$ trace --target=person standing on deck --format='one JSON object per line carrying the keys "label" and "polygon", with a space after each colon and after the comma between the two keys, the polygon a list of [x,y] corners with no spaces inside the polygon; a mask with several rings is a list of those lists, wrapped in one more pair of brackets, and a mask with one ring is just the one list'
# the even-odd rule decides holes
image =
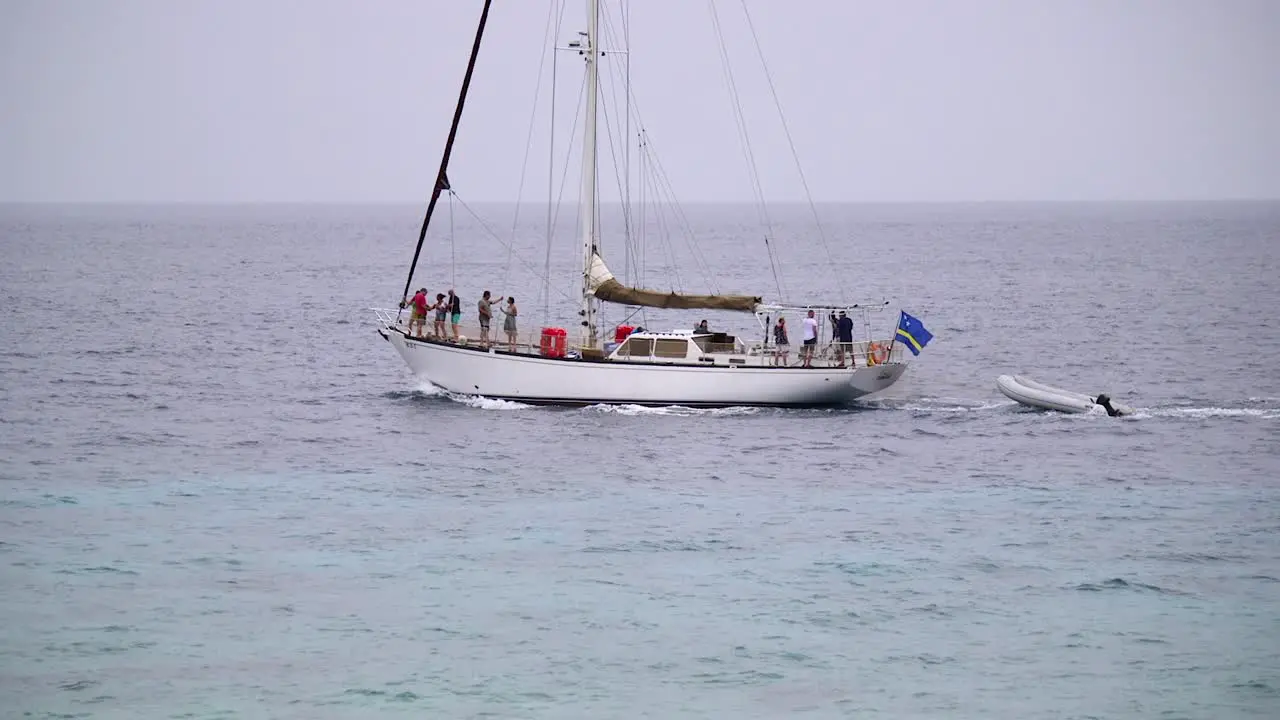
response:
{"label": "person standing on deck", "polygon": [[803,367],[807,368],[812,367],[811,363],[818,336],[818,323],[813,310],[809,310],[806,317],[803,320],[803,340],[802,353]]}
{"label": "person standing on deck", "polygon": [[491,299],[491,294],[489,290],[483,291],[482,299],[478,301],[479,322],[481,331],[481,336],[480,340],[482,347],[488,347],[489,343],[489,337],[492,315],[492,305],[499,303],[501,299]]}
{"label": "person standing on deck", "polygon": [[422,339],[425,328],[425,324],[427,312],[426,288],[420,288],[415,294],[410,302],[411,312],[411,317],[408,326],[408,334],[412,334],[416,323],[418,328],[417,337]]}
{"label": "person standing on deck", "polygon": [[774,340],[776,348],[773,364],[784,366],[788,365],[789,345],[789,340],[787,332],[787,328],[784,317],[779,317],[777,322],[773,329]]}
{"label": "person standing on deck", "polygon": [[446,329],[445,324],[447,312],[447,308],[445,295],[441,293],[437,293],[436,302],[427,309],[435,311],[435,315],[433,327],[433,336],[437,338],[442,338],[446,336]]}
{"label": "person standing on deck", "polygon": [[504,331],[507,337],[510,352],[515,352],[517,343],[517,321],[518,311],[514,297],[509,296],[507,299],[508,305],[499,309],[506,315],[504,322]]}
{"label": "person standing on deck", "polygon": [[458,328],[461,320],[462,310],[460,298],[453,289],[450,289],[448,309],[450,316],[452,334],[455,341],[459,335]]}
{"label": "person standing on deck", "polygon": [[838,367],[845,367],[845,354],[849,354],[850,365],[854,365],[853,346],[853,320],[847,316],[846,312],[841,310],[836,325]]}

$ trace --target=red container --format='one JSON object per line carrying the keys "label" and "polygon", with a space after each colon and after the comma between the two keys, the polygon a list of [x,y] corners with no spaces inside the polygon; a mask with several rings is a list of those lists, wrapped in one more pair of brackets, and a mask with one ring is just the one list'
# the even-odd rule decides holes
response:
{"label": "red container", "polygon": [[542,356],[560,358],[565,357],[567,346],[567,331],[562,328],[543,328],[541,334],[541,342],[540,347]]}
{"label": "red container", "polygon": [[615,342],[622,343],[635,329],[633,326],[621,325],[615,329]]}

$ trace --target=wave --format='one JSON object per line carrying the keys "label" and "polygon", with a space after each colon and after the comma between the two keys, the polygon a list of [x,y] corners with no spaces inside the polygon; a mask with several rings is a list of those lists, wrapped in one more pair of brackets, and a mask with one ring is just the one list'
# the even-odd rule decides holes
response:
{"label": "wave", "polygon": [[1130,418],[1134,419],[1153,418],[1206,418],[1229,417],[1244,417],[1264,419],[1280,419],[1280,408],[1241,408],[1219,407],[1177,407],[1163,408],[1135,408],[1135,413]]}
{"label": "wave", "polygon": [[[908,411],[923,414],[949,414],[997,411],[1051,415],[1055,417],[1079,417],[1084,418],[1107,417],[1106,412],[1101,406],[1095,406],[1085,413],[1064,413],[1027,407],[1013,401],[1002,401],[939,397],[922,397],[905,400],[875,400],[859,401],[859,406],[870,409]],[[1280,407],[1247,407],[1191,406],[1181,404],[1168,406],[1134,407],[1134,413],[1117,419],[1127,421],[1155,418],[1181,418],[1188,419],[1211,418],[1241,418],[1280,419]],[[1254,404],[1266,404],[1274,401],[1270,398],[1249,398],[1247,402]]]}
{"label": "wave", "polygon": [[877,410],[894,410],[924,413],[961,413],[982,412],[1017,406],[1016,402],[1009,400],[972,399],[948,397],[922,397],[902,400],[872,399],[855,401],[855,407]]}
{"label": "wave", "polygon": [[533,405],[475,395],[458,395],[451,393],[444,393],[451,400],[475,408],[485,410],[513,410],[536,409]]}
{"label": "wave", "polygon": [[[947,416],[999,412],[1008,412],[1064,418],[1075,417],[1092,419],[1107,416],[1103,408],[1096,406],[1085,413],[1062,413],[1023,406],[1013,400],[932,396],[903,399],[861,399],[835,411],[903,411],[921,415],[937,414]],[[1131,421],[1157,418],[1192,419],[1217,418],[1235,418],[1280,419],[1280,407],[1197,407],[1179,404],[1167,406],[1135,407],[1135,413],[1116,420]],[[607,413],[628,416],[742,416],[760,413],[764,408],[749,406],[737,406],[716,408],[699,408],[675,405],[671,406],[651,407],[633,404],[596,404],[583,407],[579,411]],[[394,399],[413,399],[438,398],[484,410],[528,410],[543,407],[519,402],[451,392],[423,380],[411,390],[387,392],[385,396]],[[1265,405],[1277,402],[1272,398],[1250,397],[1247,404]]]}
{"label": "wave", "polygon": [[588,406],[583,410],[630,416],[651,415],[691,416],[703,415],[714,416],[726,416],[749,415],[759,413],[761,408],[755,407],[741,406],[717,408],[697,408],[682,406],[673,406],[651,407],[631,404],[627,405],[608,405],[600,404]]}
{"label": "wave", "polygon": [[513,410],[534,409],[535,406],[512,401],[490,398],[480,395],[457,393],[451,392],[423,380],[415,389],[416,397],[435,398],[441,398],[481,410]]}
{"label": "wave", "polygon": [[1127,581],[1121,578],[1112,578],[1096,583],[1082,583],[1075,586],[1075,590],[1087,592],[1102,592],[1112,590],[1124,590],[1146,592],[1152,592],[1166,595],[1185,596],[1190,594],[1183,591],[1135,581]]}

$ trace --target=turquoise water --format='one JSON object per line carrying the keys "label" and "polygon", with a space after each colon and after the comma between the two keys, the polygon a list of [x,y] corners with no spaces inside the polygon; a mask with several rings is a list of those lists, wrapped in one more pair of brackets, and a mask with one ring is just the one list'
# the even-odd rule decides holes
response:
{"label": "turquoise water", "polygon": [[[0,435],[0,707],[6,717],[778,717],[1275,717],[1280,706],[1280,386],[1276,308],[1278,205],[831,208],[834,237],[877,239],[834,248],[880,268],[903,257],[903,271],[856,274],[867,296],[907,297],[937,338],[887,396],[839,410],[542,409],[443,394],[410,378],[393,350],[374,334],[367,307],[396,299],[415,219],[400,208],[7,208],[1,216],[9,264],[0,270],[5,308]],[[1112,397],[1140,408],[1136,417],[1071,416],[1022,410],[993,390],[1002,371]],[[725,285],[750,283],[746,261],[734,252],[731,208],[694,208],[694,222]],[[502,252],[448,269],[438,248],[426,261],[436,275],[478,276],[536,299],[537,280],[518,280]],[[798,256],[790,287],[827,260]],[[72,314],[69,297],[96,310]]]}

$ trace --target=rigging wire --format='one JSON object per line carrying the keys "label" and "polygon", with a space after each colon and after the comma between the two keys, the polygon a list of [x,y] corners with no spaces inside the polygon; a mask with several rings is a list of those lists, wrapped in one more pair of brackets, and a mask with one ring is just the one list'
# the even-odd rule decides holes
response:
{"label": "rigging wire", "polygon": [[[624,75],[624,82],[626,105],[624,112],[625,123],[623,141],[625,150],[624,165],[624,173],[625,183],[623,204],[624,238],[625,243],[632,252],[624,257],[629,258],[634,254],[631,219],[631,136],[630,132],[631,114],[631,100],[630,63],[631,57],[630,34],[630,0],[622,0],[623,46],[625,50]],[[629,276],[631,262],[625,262],[624,277]]]}
{"label": "rigging wire", "polygon": [[[648,245],[645,241],[647,226],[647,220],[645,212],[645,185],[642,180],[639,185],[639,218],[637,235],[638,241],[638,287],[646,287],[647,251]],[[645,178],[645,164],[644,137],[643,127],[637,132],[638,170],[638,175],[641,179]],[[642,316],[644,323],[648,324],[647,315],[642,309]]]}
{"label": "rigging wire", "polygon": [[[558,213],[558,205],[554,202],[555,138],[556,98],[557,81],[558,53],[553,38],[559,38],[563,23],[564,1],[560,1],[552,4],[553,9],[558,8],[555,27],[552,33],[551,52],[552,58],[548,169],[546,233],[542,296],[544,325],[548,322],[550,317],[550,274],[551,252],[555,217]],[[563,179],[561,191],[563,192]]]}
{"label": "rigging wire", "polygon": [[456,289],[456,269],[457,265],[456,260],[456,251],[454,213],[454,206],[455,192],[452,189],[448,190],[449,196],[449,235],[450,245],[451,267],[450,273],[451,281],[451,287]]}
{"label": "rigging wire", "polygon": [[771,266],[780,297],[780,301],[785,302],[786,295],[778,270],[776,257],[767,237],[773,234],[772,226],[765,203],[763,191],[749,137],[729,59],[719,18],[713,0],[708,0],[712,18],[712,24],[718,40],[718,48],[728,90],[735,110],[734,117],[742,144],[742,149],[750,170],[752,186],[759,204],[758,211],[767,233],[765,240]]}
{"label": "rigging wire", "polygon": [[[624,89],[625,107],[621,142],[624,152],[619,189],[622,200],[623,242],[623,272],[624,284],[641,285],[640,281],[634,275],[633,266],[637,264],[635,245],[637,241],[633,224],[633,211],[631,207],[631,145],[632,95],[630,81],[629,8],[626,0],[621,0],[624,8],[622,45],[627,51],[622,70],[616,64],[607,66],[614,76],[620,74],[621,78],[610,77],[610,93],[617,105],[617,79]],[[606,39],[610,44],[617,45],[616,29],[609,15],[602,15]],[[615,165],[615,178],[619,173],[616,150],[610,134],[610,146]],[[610,121],[606,106],[606,122]]]}
{"label": "rigging wire", "polygon": [[[457,202],[463,209],[467,211],[486,233],[499,243],[510,250],[515,258],[536,276],[538,275],[536,267],[531,263],[523,258],[519,253],[515,253],[512,245],[502,238],[493,228],[463,200],[455,195]],[[574,300],[571,296],[566,293],[559,291],[562,297],[568,300]]]}
{"label": "rigging wire", "polygon": [[[693,257],[695,266],[700,270],[707,285],[714,293],[719,294],[717,277],[697,242],[695,234],[674,189],[674,185],[667,174],[644,127],[643,118],[633,92],[627,83],[627,102],[630,108],[628,121],[633,114],[639,129],[637,135],[641,148],[642,169],[640,173],[640,188],[644,192],[646,177],[653,177],[653,189],[658,198],[652,200],[659,219],[664,219],[658,202],[664,201],[671,206],[675,224],[679,225],[686,244]],[[616,43],[616,29],[605,15],[605,32],[609,41]],[[674,246],[667,245],[666,249],[673,268],[677,268]],[[670,243],[670,231],[666,224],[661,223],[662,231],[667,235],[662,238]],[[683,282],[677,270],[675,289],[683,290]],[[645,171],[642,166],[645,159],[649,160],[649,171]],[[637,285],[644,284],[643,268]],[[616,65],[608,66],[616,73],[620,72]],[[642,200],[640,209],[643,213],[646,206]],[[645,227],[642,223],[639,233],[643,234]]]}
{"label": "rigging wire", "polygon": [[[680,266],[670,239],[670,234],[665,216],[662,212],[659,203],[661,198],[656,175],[650,174],[645,179],[652,185],[650,189],[653,195],[659,199],[654,200],[655,216],[658,227],[658,235],[660,247],[664,250],[669,274],[675,276],[675,283],[672,290],[683,290],[683,281],[680,274]],[[650,155],[650,164],[653,165],[653,159]]]}
{"label": "rigging wire", "polygon": [[[692,227],[676,194],[674,186],[661,163],[652,141],[644,130],[642,121],[638,118],[643,138],[641,156],[649,161],[648,172],[641,173],[641,188],[646,181],[652,182],[652,190],[656,198],[652,200],[659,219],[664,218],[658,203],[664,201],[669,204],[676,223],[681,226],[682,235],[698,269],[702,272],[705,281],[714,293],[719,294],[717,279],[697,242]],[[668,246],[669,260],[675,264],[674,246]],[[683,280],[678,277],[673,289],[683,290]],[[662,239],[670,241],[670,231],[664,223],[662,230],[666,234]]]}
{"label": "rigging wire", "polygon": [[[506,287],[509,280],[512,261],[510,248],[514,247],[527,171],[535,126],[536,116],[548,45],[553,45],[552,36],[550,32],[552,20],[554,16],[555,3],[548,8],[548,13],[544,29],[544,39],[534,91],[534,98],[530,115],[524,156],[516,198],[516,203],[513,215],[511,232],[512,244],[508,250],[508,255],[503,275],[502,286]],[[553,59],[555,51],[552,47]]]}
{"label": "rigging wire", "polygon": [[[653,141],[646,135],[646,143],[651,170],[651,175],[655,180],[654,192],[661,196],[658,200],[665,200],[671,207],[671,211],[683,231],[684,239],[713,293],[719,294],[719,286],[715,274],[710,271],[711,265],[705,258],[697,241],[690,222],[682,205],[677,198],[674,188],[657,152],[653,148]],[[659,216],[661,217],[660,207],[655,199],[655,208],[659,208]]]}
{"label": "rigging wire", "polygon": [[462,84],[439,168],[420,230],[418,240],[405,282],[402,298],[407,299],[409,291],[432,215],[439,198],[440,192],[449,186],[446,172],[464,106],[467,93],[470,84],[492,0],[485,0]]}
{"label": "rigging wire", "polygon": [[[745,17],[753,39],[757,54],[762,66],[790,148],[805,194],[817,228],[820,240],[827,257],[829,268],[835,268],[835,263],[811,193],[799,159],[792,135],[786,122],[784,113],[756,31],[745,0],[740,0]],[[841,273],[835,272],[842,302],[847,302],[847,296]]]}
{"label": "rigging wire", "polygon": [[[623,184],[617,161],[618,153],[612,129],[611,116],[609,112],[607,103],[600,103],[600,109],[604,119],[605,132],[610,156],[613,160],[615,180],[618,184],[620,191]],[[604,233],[602,227],[600,203],[598,201],[596,206],[597,220],[596,225],[598,234],[596,245],[603,255],[604,244],[603,239]],[[626,241],[624,228],[623,252],[624,262],[626,257]],[[605,314],[605,308],[601,307],[597,312],[600,316]],[[610,92],[614,91],[614,87],[610,82],[609,86]],[[628,276],[624,268],[624,279]],[[597,175],[597,187],[600,179]],[[597,189],[597,198],[599,194]]]}
{"label": "rigging wire", "polygon": [[[621,120],[610,115],[607,104],[602,104],[606,125],[606,132],[610,145],[610,156],[613,160],[615,180],[618,186],[623,228],[624,262],[623,279],[631,280],[631,254],[625,251],[630,248],[631,235],[630,210],[630,130],[632,94],[630,90],[629,69],[630,65],[629,30],[625,13],[629,12],[629,6],[622,0],[621,5],[624,14],[621,20],[623,28],[620,34],[610,13],[602,12],[601,17],[606,44],[611,47],[623,46],[624,61],[620,67],[617,63],[607,65],[609,95],[614,106],[623,108]],[[622,87],[624,102],[618,100],[618,86]],[[618,163],[619,155],[618,143],[622,146],[622,162]],[[618,139],[615,145],[615,131]],[[621,34],[622,42],[618,42]]]}
{"label": "rigging wire", "polygon": [[[544,259],[544,305],[545,321],[550,321],[550,284],[551,242],[559,217],[559,212],[562,206],[570,163],[566,162],[561,175],[560,188],[553,205],[555,213],[550,213],[551,217]],[[585,93],[586,80],[585,74],[580,84],[576,111],[573,123],[570,128],[569,137],[573,137],[577,130],[578,123],[582,115],[582,98]]]}

